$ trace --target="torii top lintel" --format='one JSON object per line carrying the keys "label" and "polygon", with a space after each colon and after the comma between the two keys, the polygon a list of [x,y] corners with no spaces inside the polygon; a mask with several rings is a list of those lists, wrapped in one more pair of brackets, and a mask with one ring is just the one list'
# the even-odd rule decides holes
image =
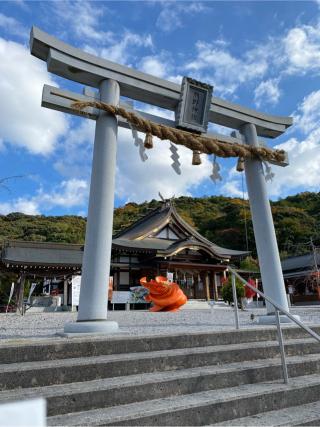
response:
{"label": "torii top lintel", "polygon": [[[30,46],[31,54],[47,62],[48,71],[76,82],[93,87],[98,87],[101,80],[110,78],[119,82],[121,95],[136,100],[174,111],[179,101],[181,86],[177,84],[95,56],[64,43],[36,27],[32,27],[30,38]],[[235,129],[247,123],[253,123],[256,127],[258,136],[274,138],[285,132],[288,127],[292,125],[292,118],[270,115],[213,97],[211,103],[208,121]]]}

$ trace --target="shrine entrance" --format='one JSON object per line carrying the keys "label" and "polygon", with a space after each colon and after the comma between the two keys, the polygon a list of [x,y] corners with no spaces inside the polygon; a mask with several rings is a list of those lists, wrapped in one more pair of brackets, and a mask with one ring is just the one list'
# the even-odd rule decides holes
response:
{"label": "shrine entrance", "polygon": [[[107,322],[107,299],[106,290],[110,269],[117,141],[118,126],[131,129],[142,161],[147,160],[146,149],[153,149],[153,137],[171,142],[172,166],[177,173],[181,173],[178,151],[179,144],[191,149],[192,163],[195,167],[201,163],[201,156],[214,155],[213,168],[211,178],[215,181],[221,179],[217,157],[235,157],[237,161],[237,170],[245,172],[264,293],[287,311],[288,307],[279,255],[265,180],[271,178],[270,164],[287,167],[288,161],[285,151],[268,149],[261,137],[274,138],[283,134],[292,123],[291,117],[273,116],[228,102],[212,95],[213,88],[209,85],[184,77],[181,85],[158,78],[86,53],[62,42],[33,26],[30,41],[31,54],[46,62],[49,72],[95,89],[85,87],[83,95],[47,85],[43,89],[42,106],[96,120],[96,126],[82,276],[78,322],[65,325],[65,332],[70,333],[112,332],[118,329],[116,322]],[[122,96],[176,112],[174,121],[169,120],[137,110],[130,104],[122,102]],[[234,129],[230,136],[207,132],[208,122]],[[138,131],[144,132],[146,136],[144,142],[139,138]],[[268,314],[274,312],[273,306],[267,303]]]}

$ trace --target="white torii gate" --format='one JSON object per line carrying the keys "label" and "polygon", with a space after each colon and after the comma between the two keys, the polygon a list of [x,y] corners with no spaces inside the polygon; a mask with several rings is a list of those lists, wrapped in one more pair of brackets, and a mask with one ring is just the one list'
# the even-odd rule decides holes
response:
{"label": "white torii gate", "polygon": [[[102,111],[90,107],[86,109],[87,117],[96,121],[89,203],[83,262],[79,309],[77,322],[65,324],[65,333],[109,333],[118,330],[118,324],[107,320],[107,287],[110,269],[115,179],[117,136],[118,126],[130,127],[126,121]],[[42,106],[75,115],[79,114],[71,106],[74,101],[92,101],[93,97],[105,103],[117,106],[120,102],[120,95],[163,108],[175,111],[179,101],[181,89],[180,85],[158,78],[86,53],[62,42],[37,28],[32,27],[30,41],[31,54],[47,62],[48,71],[73,81],[99,89],[96,95],[85,90],[83,95],[45,85],[43,91]],[[260,160],[245,160],[245,173],[262,280],[265,294],[279,304],[284,310],[288,310],[288,306],[278,249],[262,164]],[[231,136],[212,134],[206,135],[227,142],[244,143],[253,146],[259,146],[258,136],[274,138],[285,132],[292,123],[292,117],[272,116],[228,102],[216,97],[212,97],[208,121],[235,129]],[[175,127],[175,122],[138,111],[140,115],[155,122]],[[272,314],[274,310],[272,306],[267,304],[268,314]],[[289,161],[285,161],[275,164],[285,167]],[[123,104],[128,109],[132,109],[131,105]]]}

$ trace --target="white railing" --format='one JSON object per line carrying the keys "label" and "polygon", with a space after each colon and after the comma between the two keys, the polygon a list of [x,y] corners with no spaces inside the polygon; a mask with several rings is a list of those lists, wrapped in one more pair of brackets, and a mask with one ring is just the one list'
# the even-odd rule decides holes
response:
{"label": "white railing", "polygon": [[238,307],[238,303],[236,291],[236,277],[244,284],[250,289],[252,290],[262,297],[271,304],[272,304],[275,309],[275,316],[277,327],[278,338],[281,357],[284,382],[288,384],[288,376],[283,339],[280,318],[280,312],[287,316],[290,320],[296,324],[308,333],[320,343],[320,336],[299,320],[294,317],[291,313],[284,309],[278,304],[269,297],[249,283],[243,278],[232,268],[228,266],[228,271],[232,274],[232,286],[234,306],[235,320],[236,329],[240,329]]}

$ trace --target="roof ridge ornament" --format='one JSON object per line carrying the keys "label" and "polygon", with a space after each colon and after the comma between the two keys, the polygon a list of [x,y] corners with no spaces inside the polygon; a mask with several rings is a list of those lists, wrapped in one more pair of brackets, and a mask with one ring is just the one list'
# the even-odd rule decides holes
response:
{"label": "roof ridge ornament", "polygon": [[166,201],[164,197],[163,196],[159,190],[158,194],[162,202],[165,202]]}
{"label": "roof ridge ornament", "polygon": [[170,198],[164,198],[164,197],[160,191],[159,190],[158,194],[165,207],[173,207],[174,203],[175,195],[174,195]]}

